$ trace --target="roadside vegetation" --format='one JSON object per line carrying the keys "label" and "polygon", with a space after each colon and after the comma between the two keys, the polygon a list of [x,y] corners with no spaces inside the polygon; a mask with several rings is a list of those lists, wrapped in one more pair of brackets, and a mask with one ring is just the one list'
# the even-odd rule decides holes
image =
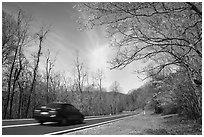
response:
{"label": "roadside vegetation", "polygon": [[139,113],[139,115],[137,115],[130,117],[126,117],[125,119],[121,120],[111,123],[86,129],[68,133],[66,134],[70,135],[202,135],[202,126],[197,123],[193,120],[190,120],[183,117],[181,117],[177,115],[168,115],[162,116],[157,114],[153,114],[152,111],[146,111],[146,113]]}
{"label": "roadside vegetation", "polygon": [[[201,125],[202,117],[202,23],[202,12],[201,3],[182,3],[81,3],[75,7],[85,15],[77,20],[83,29],[92,29],[95,27],[105,27],[108,35],[111,41],[111,45],[115,48],[116,55],[110,62],[112,69],[122,69],[133,62],[142,61],[149,64],[148,66],[135,72],[145,74],[150,80],[140,88],[131,90],[128,94],[124,94],[120,93],[120,85],[117,81],[113,82],[109,93],[103,86],[104,75],[103,70],[99,70],[92,75],[88,73],[86,63],[81,59],[79,53],[74,60],[73,70],[68,77],[62,72],[55,72],[55,64],[56,58],[52,57],[50,51],[43,53],[44,42],[49,35],[50,29],[46,26],[39,28],[39,31],[34,32],[32,28],[32,18],[28,17],[21,9],[16,15],[11,15],[3,10],[2,17],[2,113],[3,119],[14,118],[28,118],[33,116],[33,110],[37,107],[55,101],[67,102],[71,103],[81,110],[86,115],[106,115],[119,113],[125,111],[133,111],[139,109],[150,109],[159,114],[178,114],[186,117],[187,120],[194,120],[197,124]],[[38,50],[32,53],[32,58],[28,58],[26,49],[33,46]]]}
{"label": "roadside vegetation", "polygon": [[174,116],[172,117],[168,117],[163,119],[161,125],[162,123],[162,126],[155,129],[151,129],[151,128],[144,130],[144,133],[142,134],[155,135],[201,135],[202,133],[202,125],[194,120],[190,119],[186,117],[180,116]]}

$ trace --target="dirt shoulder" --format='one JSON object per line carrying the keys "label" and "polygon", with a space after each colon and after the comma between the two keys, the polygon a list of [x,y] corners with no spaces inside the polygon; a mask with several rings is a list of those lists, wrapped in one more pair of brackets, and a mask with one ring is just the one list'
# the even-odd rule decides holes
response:
{"label": "dirt shoulder", "polygon": [[[200,127],[194,131],[193,131],[191,126],[186,125],[186,123],[180,123],[179,119],[175,116],[167,118],[163,117],[160,115],[156,115],[151,112],[152,111],[147,111],[145,114],[143,113],[130,117],[128,117],[122,120],[107,124],[95,127],[74,132],[68,133],[70,135],[162,135],[189,134],[193,135],[198,134],[202,134],[201,129]],[[178,129],[182,129],[181,133]]]}

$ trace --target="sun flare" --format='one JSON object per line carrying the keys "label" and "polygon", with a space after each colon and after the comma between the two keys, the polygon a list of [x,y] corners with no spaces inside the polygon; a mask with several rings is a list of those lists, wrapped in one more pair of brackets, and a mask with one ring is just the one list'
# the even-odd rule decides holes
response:
{"label": "sun flare", "polygon": [[97,70],[98,69],[105,69],[107,66],[107,51],[105,46],[101,47],[95,49],[91,51],[90,58],[90,63],[91,69]]}

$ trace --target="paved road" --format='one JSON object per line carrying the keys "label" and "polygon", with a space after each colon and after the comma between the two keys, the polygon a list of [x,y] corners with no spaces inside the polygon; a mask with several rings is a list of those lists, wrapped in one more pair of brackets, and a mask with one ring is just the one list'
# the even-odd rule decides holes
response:
{"label": "paved road", "polygon": [[124,114],[120,115],[107,116],[97,117],[85,117],[84,123],[82,124],[74,124],[70,125],[62,126],[56,123],[50,122],[45,123],[44,125],[40,125],[38,122],[33,119],[29,119],[13,120],[3,120],[2,123],[2,134],[5,135],[34,135],[53,134],[62,134],[78,130],[87,128],[92,127],[110,122],[112,122],[123,118],[129,116],[134,115],[132,114]]}

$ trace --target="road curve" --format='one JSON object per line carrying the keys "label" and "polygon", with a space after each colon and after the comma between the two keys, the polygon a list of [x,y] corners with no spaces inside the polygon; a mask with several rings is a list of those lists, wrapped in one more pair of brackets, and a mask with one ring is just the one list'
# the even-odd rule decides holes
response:
{"label": "road curve", "polygon": [[51,122],[48,122],[43,125],[41,125],[34,120],[35,119],[31,119],[11,120],[3,120],[2,123],[2,134],[5,135],[39,135],[50,134],[48,135],[55,134],[63,134],[74,131],[92,127],[112,122],[116,120],[118,120],[122,118],[134,115],[135,114],[121,114],[123,115],[104,116],[100,117],[96,116],[92,117],[85,117],[84,123],[82,124],[72,124],[64,126],[60,126],[59,124]]}

